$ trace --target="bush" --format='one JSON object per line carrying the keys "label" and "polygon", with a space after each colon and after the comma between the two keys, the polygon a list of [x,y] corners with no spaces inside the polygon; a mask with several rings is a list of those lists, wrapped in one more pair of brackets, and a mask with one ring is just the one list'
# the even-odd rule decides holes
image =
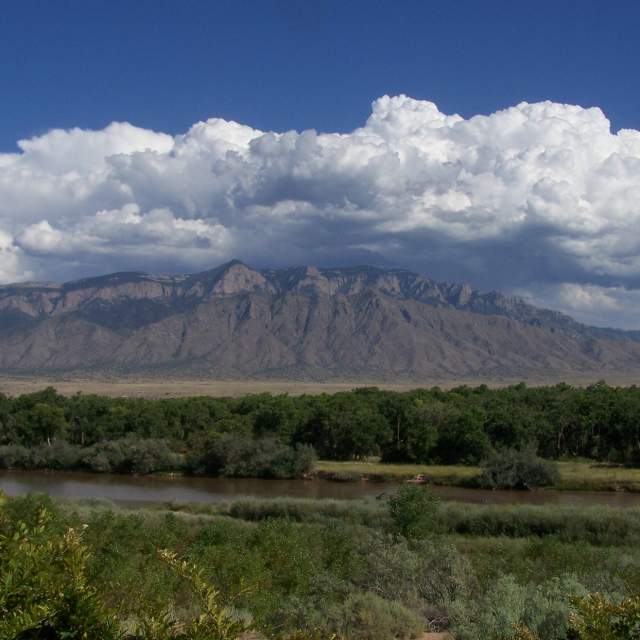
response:
{"label": "bush", "polygon": [[[39,509],[34,524],[15,519],[7,509],[4,497],[0,492],[0,628],[0,640],[87,639],[120,640],[124,638],[123,629],[114,609],[109,609],[101,600],[97,589],[92,582],[91,555],[83,539],[85,526],[60,530],[53,514],[44,507]],[[202,571],[194,565],[180,559],[172,551],[162,550],[159,555],[174,577],[184,584],[194,612],[185,619],[176,618],[176,603],[171,597],[158,613],[148,601],[141,601],[138,621],[128,620],[129,625],[136,627],[136,635],[126,637],[144,640],[234,640],[250,629],[231,607],[224,604],[220,591],[205,579]]]}
{"label": "bush", "polygon": [[175,618],[175,602],[169,603],[160,614],[145,615],[138,627],[138,640],[236,640],[250,630],[249,625],[230,607],[221,603],[221,593],[203,577],[203,572],[196,566],[178,558],[176,554],[169,550],[160,550],[160,556],[175,576],[186,582],[189,588],[189,595],[201,613],[185,622]]}
{"label": "bush", "polygon": [[294,448],[286,445],[273,438],[253,439],[244,435],[225,433],[215,436],[198,462],[195,469],[215,476],[273,478],[292,478],[301,477],[312,470],[316,455],[311,447],[300,444]]}
{"label": "bush", "polygon": [[64,441],[54,441],[50,446],[44,444],[36,446],[32,451],[32,463],[34,468],[42,469],[63,470],[71,470],[76,468],[80,465],[82,457],[82,450],[78,447],[70,444]]}
{"label": "bush", "polygon": [[417,485],[403,485],[389,500],[389,514],[392,522],[393,532],[408,539],[424,538],[434,529],[436,516],[438,508],[438,502],[434,495],[425,488]]}
{"label": "bush", "polygon": [[482,598],[469,606],[463,601],[459,601],[454,608],[456,614],[454,624],[454,634],[457,640],[475,640],[479,637],[504,640],[566,640],[570,624],[569,619],[571,608],[570,598],[572,594],[581,596],[587,592],[582,585],[571,577],[554,578],[540,585],[528,584],[519,584],[512,575],[501,575]]}
{"label": "bush", "polygon": [[98,600],[96,590],[87,581],[88,552],[82,542],[81,532],[70,527],[62,536],[52,536],[47,527],[50,516],[44,509],[39,515],[38,524],[31,528],[24,522],[7,522],[5,514],[0,513],[0,524],[9,528],[9,534],[0,536],[0,575],[4,576],[0,584],[0,638],[100,638],[104,640],[114,639],[119,636],[115,617],[106,611]]}
{"label": "bush", "polygon": [[572,628],[576,630],[580,640],[631,640],[640,638],[640,596],[627,598],[618,603],[614,603],[602,595],[597,593],[573,599],[574,612],[571,617]]}
{"label": "bush", "polygon": [[531,448],[520,451],[509,449],[495,454],[483,464],[483,472],[476,480],[478,486],[491,489],[503,489],[532,490],[537,488],[556,484],[559,480],[559,471],[554,463],[539,458]]}
{"label": "bush", "polygon": [[31,452],[28,448],[18,445],[6,445],[4,446],[0,446],[0,469],[30,469],[34,468]]}
{"label": "bush", "polygon": [[175,470],[180,464],[179,456],[171,451],[164,441],[149,439],[139,440],[131,438],[126,438],[97,444],[85,450],[82,460],[82,465],[93,471],[132,474],[146,474],[157,471]]}
{"label": "bush", "polygon": [[345,637],[354,640],[386,640],[390,638],[410,638],[418,636],[424,629],[424,620],[416,613],[403,606],[400,602],[385,600],[370,592],[356,593],[348,596],[340,608],[337,630],[340,637]]}

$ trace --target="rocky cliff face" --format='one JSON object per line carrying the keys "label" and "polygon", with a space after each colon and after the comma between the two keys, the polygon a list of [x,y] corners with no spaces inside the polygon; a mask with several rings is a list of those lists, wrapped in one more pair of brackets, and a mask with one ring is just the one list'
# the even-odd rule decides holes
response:
{"label": "rocky cliff face", "polygon": [[0,287],[0,372],[38,373],[89,370],[225,377],[256,376],[301,377],[324,379],[335,376],[367,379],[520,376],[606,371],[640,371],[640,345],[634,333],[587,327],[558,312],[534,308],[521,300],[494,292],[482,294],[465,285],[442,284],[406,270],[384,270],[368,267],[333,269],[298,267],[280,270],[255,270],[235,260],[210,271],[184,276],[154,275],[135,272],[119,273],[66,283],[27,283]]}

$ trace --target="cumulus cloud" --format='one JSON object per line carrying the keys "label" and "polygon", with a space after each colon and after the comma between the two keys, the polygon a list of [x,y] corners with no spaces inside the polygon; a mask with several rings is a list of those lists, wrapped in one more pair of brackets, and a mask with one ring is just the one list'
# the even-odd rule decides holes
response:
{"label": "cumulus cloud", "polygon": [[550,308],[561,309],[576,319],[598,326],[618,326],[624,328],[637,329],[640,323],[635,320],[640,316],[640,289],[630,289],[620,286],[601,286],[588,284],[566,283],[560,283],[555,285],[543,284],[538,287],[536,291],[522,289],[516,292],[527,300],[536,305]]}
{"label": "cumulus cloud", "polygon": [[237,256],[257,265],[376,263],[413,268],[439,279],[467,280],[478,287],[524,292],[533,298],[597,323],[635,326],[640,272],[640,131],[613,131],[601,109],[552,103],[522,104],[488,115],[469,118],[444,114],[432,102],[386,96],[375,101],[365,125],[349,133],[265,132],[216,118],[195,124],[184,134],[175,137],[117,122],[100,131],[56,130],[18,143],[19,153],[0,155],[0,279],[65,278],[123,268],[173,271],[202,269]]}
{"label": "cumulus cloud", "polygon": [[32,275],[27,266],[22,259],[23,258],[21,250],[16,245],[12,237],[4,231],[0,230],[0,280],[5,282],[9,281],[29,279]]}

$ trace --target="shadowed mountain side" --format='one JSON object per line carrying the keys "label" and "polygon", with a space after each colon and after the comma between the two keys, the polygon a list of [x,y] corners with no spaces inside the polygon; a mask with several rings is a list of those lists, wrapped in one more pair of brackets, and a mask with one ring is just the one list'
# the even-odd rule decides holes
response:
{"label": "shadowed mountain side", "polygon": [[9,373],[59,372],[84,370],[199,375],[222,378],[251,376],[326,379],[331,377],[380,379],[526,376],[596,371],[640,371],[640,344],[635,333],[586,327],[557,312],[538,309],[521,300],[494,292],[482,295],[466,285],[441,284],[409,271],[370,268],[320,269],[306,266],[280,270],[254,270],[235,260],[210,271],[186,276],[158,276],[141,273],[121,273],[62,284],[34,283],[0,286],[0,370]]}

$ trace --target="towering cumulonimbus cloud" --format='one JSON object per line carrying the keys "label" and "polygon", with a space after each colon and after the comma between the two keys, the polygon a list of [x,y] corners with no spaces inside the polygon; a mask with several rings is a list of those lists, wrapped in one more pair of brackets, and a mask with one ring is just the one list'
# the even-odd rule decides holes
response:
{"label": "towering cumulonimbus cloud", "polygon": [[444,280],[469,280],[476,286],[518,292],[594,323],[635,326],[640,303],[640,131],[613,131],[600,109],[552,103],[522,104],[494,113],[467,118],[441,113],[433,103],[400,96],[376,99],[366,125],[349,133],[265,132],[219,118],[197,123],[185,135],[171,136],[116,122],[101,131],[57,130],[18,143],[19,153],[0,154],[0,280],[5,281],[35,278],[60,279],[122,269],[194,271],[236,256],[257,265],[370,263],[405,266]]}

